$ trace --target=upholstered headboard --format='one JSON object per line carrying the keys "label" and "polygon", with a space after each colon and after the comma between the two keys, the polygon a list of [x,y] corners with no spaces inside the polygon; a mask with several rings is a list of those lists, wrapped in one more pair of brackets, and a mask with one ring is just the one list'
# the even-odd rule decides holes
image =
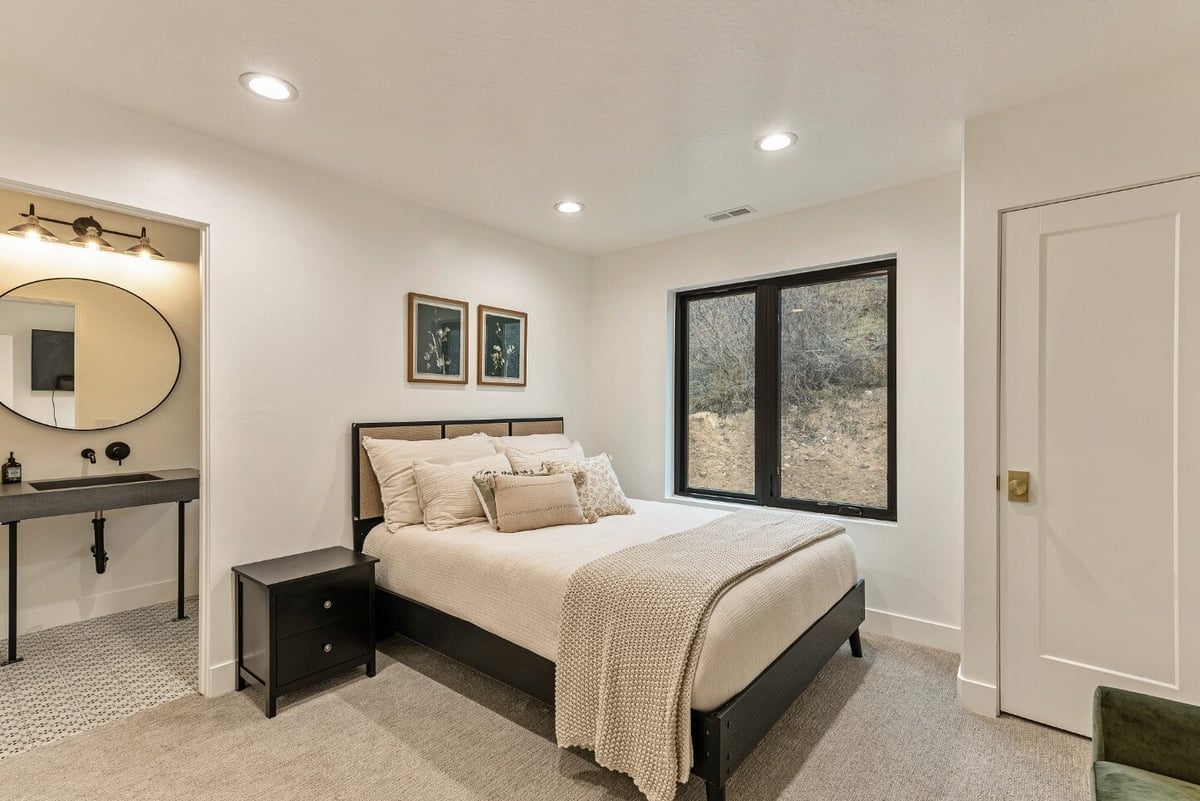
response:
{"label": "upholstered headboard", "polygon": [[480,433],[497,436],[564,433],[563,417],[542,418],[492,419],[487,420],[359,423],[352,424],[352,512],[355,549],[361,551],[367,533],[382,521],[383,510],[379,485],[362,442],[363,435],[377,439],[426,440],[457,437]]}

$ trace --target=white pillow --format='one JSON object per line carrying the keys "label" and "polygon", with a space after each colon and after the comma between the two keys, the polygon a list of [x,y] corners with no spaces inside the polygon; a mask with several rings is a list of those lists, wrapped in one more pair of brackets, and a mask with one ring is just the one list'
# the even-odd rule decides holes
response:
{"label": "white pillow", "polygon": [[451,463],[476,459],[494,454],[494,449],[489,438],[480,434],[447,439],[411,441],[373,438],[363,435],[363,443],[379,483],[384,511],[384,519],[388,529],[394,533],[404,526],[421,523],[423,519],[413,472],[413,463],[417,460],[436,463]]}
{"label": "white pillow", "polygon": [[449,464],[437,464],[421,461],[414,462],[413,469],[425,525],[429,530],[436,531],[486,520],[473,480],[474,475],[481,471],[505,471],[508,467],[507,458],[499,453],[484,458]]}
{"label": "white pillow", "polygon": [[564,434],[534,434],[532,435],[490,437],[496,453],[503,453],[510,448],[528,452],[532,452],[569,447],[572,443],[571,439]]}
{"label": "white pillow", "polygon": [[584,459],[585,455],[582,445],[578,442],[574,442],[570,446],[563,448],[556,448],[534,452],[525,451],[513,448],[509,448],[504,451],[514,472],[529,471],[541,471],[543,462],[555,460]]}

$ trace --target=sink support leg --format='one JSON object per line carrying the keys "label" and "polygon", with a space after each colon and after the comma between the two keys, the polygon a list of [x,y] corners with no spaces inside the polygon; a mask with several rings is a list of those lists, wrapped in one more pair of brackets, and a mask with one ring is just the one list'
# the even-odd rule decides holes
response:
{"label": "sink support leg", "polygon": [[100,512],[97,512],[92,522],[94,533],[94,542],[91,551],[95,559],[95,567],[97,574],[101,574],[105,573],[107,563],[109,558],[104,548],[104,535],[105,519]]}
{"label": "sink support leg", "polygon": [[17,654],[17,535],[18,521],[11,521],[7,523],[8,533],[8,621],[7,644],[7,659],[0,666],[12,664],[23,661]]}
{"label": "sink support leg", "polygon": [[184,610],[185,582],[185,506],[186,502],[181,501],[177,503],[178,509],[178,536],[177,571],[177,614],[176,621],[189,619]]}

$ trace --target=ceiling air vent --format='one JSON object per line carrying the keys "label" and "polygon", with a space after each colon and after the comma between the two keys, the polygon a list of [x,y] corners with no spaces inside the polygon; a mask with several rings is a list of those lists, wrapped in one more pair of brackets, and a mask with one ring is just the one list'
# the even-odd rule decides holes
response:
{"label": "ceiling air vent", "polygon": [[751,214],[757,212],[754,208],[747,206],[742,206],[706,215],[705,218],[710,222],[718,222]]}

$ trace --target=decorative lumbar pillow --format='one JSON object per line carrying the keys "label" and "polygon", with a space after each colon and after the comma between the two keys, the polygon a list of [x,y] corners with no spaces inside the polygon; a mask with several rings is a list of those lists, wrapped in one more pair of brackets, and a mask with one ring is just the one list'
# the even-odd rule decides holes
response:
{"label": "decorative lumbar pillow", "polygon": [[480,434],[447,439],[410,441],[404,440],[378,439],[363,435],[363,444],[379,483],[385,523],[393,533],[404,526],[422,523],[423,516],[419,501],[413,467],[415,461],[445,464],[483,458],[495,453],[489,437]]}
{"label": "decorative lumbar pillow", "polygon": [[495,491],[495,478],[500,475],[550,475],[544,471],[520,471],[515,473],[507,471],[482,471],[474,475],[472,479],[476,494],[483,509],[486,518],[493,528],[498,528],[496,520]]}
{"label": "decorative lumbar pillow", "polygon": [[510,533],[561,525],[572,525],[586,523],[586,518],[581,507],[574,476],[570,474],[561,473],[554,475],[496,475],[495,480],[496,525],[501,532]]}
{"label": "decorative lumbar pillow", "polygon": [[574,442],[567,448],[556,448],[532,452],[522,450],[514,448],[509,448],[504,451],[509,460],[513,471],[517,472],[528,471],[542,471],[542,464],[547,461],[560,461],[580,459],[586,458],[584,451],[580,442]]}
{"label": "decorative lumbar pillow", "polygon": [[553,461],[545,461],[545,467],[551,474],[566,473],[584,473],[587,479],[583,490],[580,495],[581,504],[586,515],[594,514],[599,517],[621,514],[632,514],[633,510],[621,488],[610,458],[606,453],[596,456],[580,459]]}
{"label": "decorative lumbar pillow", "polygon": [[[496,480],[498,476],[545,476],[550,474],[545,471],[525,471],[507,472],[485,471],[475,474],[472,479],[476,493],[488,521],[493,527],[499,529],[496,507]],[[577,496],[581,496],[585,486],[587,478],[586,474],[582,472],[571,473],[575,484]],[[594,523],[598,518],[594,515],[585,514],[583,523]]]}
{"label": "decorative lumbar pillow", "polygon": [[424,522],[427,528],[435,531],[472,523],[482,522],[486,519],[471,478],[480,471],[502,471],[508,468],[507,459],[502,455],[494,454],[488,457],[470,461],[447,464],[438,464],[417,461],[413,466]]}
{"label": "decorative lumbar pillow", "polygon": [[533,434],[531,435],[505,436],[493,436],[489,438],[492,443],[496,453],[503,453],[510,448],[531,452],[569,447],[572,443],[571,439],[564,434]]}

